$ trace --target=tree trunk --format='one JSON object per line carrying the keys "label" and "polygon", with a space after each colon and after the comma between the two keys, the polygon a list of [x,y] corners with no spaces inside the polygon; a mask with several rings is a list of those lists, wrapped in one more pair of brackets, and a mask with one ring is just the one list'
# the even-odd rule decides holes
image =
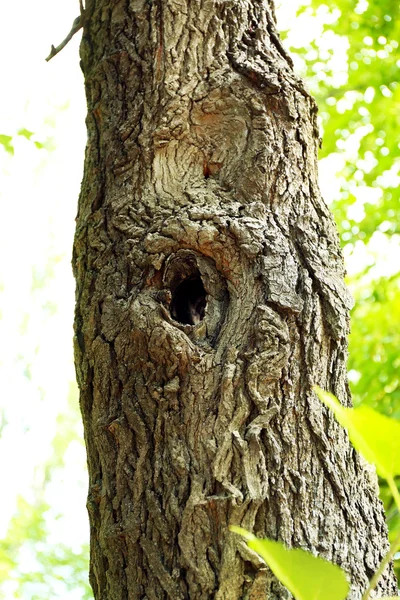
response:
{"label": "tree trunk", "polygon": [[[91,527],[91,582],[96,600],[194,600],[281,599],[291,597],[254,553],[227,526],[237,523],[260,536],[283,540],[285,544],[309,550],[344,567],[352,583],[351,599],[358,599],[388,548],[386,526],[373,475],[349,444],[347,436],[311,391],[313,383],[333,392],[347,406],[350,402],[346,379],[346,353],[350,299],[343,283],[343,264],[334,223],[318,189],[316,105],[292,70],[292,64],[276,33],[273,0],[89,0],[81,53],[88,105],[88,140],[74,251],[74,266],[77,283],[76,362],[88,456],[90,484],[88,503]],[[387,569],[378,592],[396,593],[393,570]]]}

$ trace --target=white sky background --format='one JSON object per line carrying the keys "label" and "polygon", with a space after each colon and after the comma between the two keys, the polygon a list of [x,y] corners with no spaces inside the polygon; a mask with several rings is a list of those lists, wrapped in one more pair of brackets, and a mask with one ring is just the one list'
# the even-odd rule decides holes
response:
{"label": "white sky background", "polygon": [[[51,457],[57,415],[66,408],[70,382],[74,380],[72,357],[72,334],[74,287],[70,263],[77,202],[82,173],[85,139],[85,105],[83,80],[79,65],[79,32],[61,53],[46,63],[51,44],[58,45],[65,37],[79,11],[78,0],[4,2],[0,28],[0,45],[2,93],[0,97],[0,134],[15,135],[22,127],[35,133],[30,141],[20,135],[14,139],[15,154],[12,158],[0,145],[0,412],[6,420],[0,439],[0,536],[4,535],[15,508],[18,493],[32,501],[34,485],[39,486],[43,471],[39,466]],[[67,450],[65,474],[50,487],[48,500],[63,516],[49,541],[77,545],[88,539],[84,470],[85,458],[83,446],[75,443]],[[292,26],[292,44],[298,36],[299,45],[305,43],[305,25],[294,22],[297,0],[285,3],[278,16],[282,27]],[[331,175],[335,165],[322,165],[323,189],[338,189]],[[37,150],[32,141],[45,142],[49,137],[54,140],[54,151]],[[315,21],[306,28],[311,35],[319,23]]]}
{"label": "white sky background", "polygon": [[[22,127],[35,133],[30,141],[22,136],[15,137],[13,158],[0,148],[0,410],[6,421],[0,440],[0,536],[4,535],[10,518],[15,509],[16,495],[20,494],[32,501],[32,485],[40,486],[41,470],[36,467],[51,457],[57,415],[66,408],[69,382],[74,380],[72,357],[72,331],[74,286],[70,264],[77,201],[82,171],[85,139],[85,101],[78,52],[79,36],[59,55],[47,64],[44,59],[49,53],[51,44],[57,45],[67,35],[74,18],[79,14],[78,2],[41,0],[34,2],[23,0],[19,2],[7,2],[1,18],[0,45],[2,93],[0,99],[0,134],[15,135]],[[67,543],[73,531],[75,536],[87,539],[88,529],[85,505],[86,489],[79,494],[82,483],[79,477],[74,482],[66,473],[66,481],[61,482],[57,500],[61,511],[68,505],[72,527],[63,527]],[[82,446],[79,457],[73,447],[68,458],[76,470],[77,462],[81,471],[86,460]],[[55,151],[36,148],[33,141],[44,142],[49,138],[54,140]]]}

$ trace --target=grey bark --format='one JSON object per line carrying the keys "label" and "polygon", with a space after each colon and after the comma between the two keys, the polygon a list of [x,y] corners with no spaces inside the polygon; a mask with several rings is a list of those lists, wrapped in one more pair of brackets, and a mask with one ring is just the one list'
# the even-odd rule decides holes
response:
{"label": "grey bark", "polygon": [[[350,402],[346,378],[348,313],[351,301],[343,283],[343,264],[334,223],[318,189],[316,105],[293,70],[276,31],[272,0],[90,0],[81,49],[88,107],[88,139],[74,250],[74,266],[77,285],[76,324],[76,365],[87,448],[90,485],[88,503],[91,527],[91,582],[96,600],[148,599],[233,600],[290,597],[262,561],[227,526],[236,523],[256,533],[311,551],[344,567],[351,580],[351,599],[358,599],[388,548],[386,525],[374,478],[347,441],[347,436],[311,391],[313,383],[333,392],[347,406]],[[388,568],[379,587],[380,594],[397,592],[392,568]]]}

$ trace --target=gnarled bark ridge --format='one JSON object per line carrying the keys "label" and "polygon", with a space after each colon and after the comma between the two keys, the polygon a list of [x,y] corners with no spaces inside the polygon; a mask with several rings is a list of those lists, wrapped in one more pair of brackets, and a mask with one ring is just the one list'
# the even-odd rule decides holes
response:
{"label": "gnarled bark ridge", "polygon": [[[322,200],[317,183],[316,105],[296,76],[276,31],[272,0],[90,0],[81,50],[88,105],[88,140],[73,259],[77,283],[76,362],[87,448],[90,482],[88,504],[91,526],[91,581],[96,599],[245,600],[291,597],[254,553],[227,526],[237,523],[259,535],[282,540],[288,545],[307,549],[344,567],[353,583],[350,598],[358,600],[388,547],[386,527],[373,479],[348,442],[347,436],[312,393],[313,383],[333,392],[347,405],[350,401],[346,381],[346,341],[350,300],[343,282],[343,264],[332,216]],[[395,593],[396,585],[391,568],[387,570],[378,591]]]}

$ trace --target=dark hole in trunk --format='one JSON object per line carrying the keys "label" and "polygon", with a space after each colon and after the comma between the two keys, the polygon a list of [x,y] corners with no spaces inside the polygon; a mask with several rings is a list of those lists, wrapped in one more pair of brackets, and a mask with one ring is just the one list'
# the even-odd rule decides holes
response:
{"label": "dark hole in trunk", "polygon": [[173,290],[171,305],[171,316],[177,321],[183,324],[195,325],[201,321],[205,316],[206,300],[206,293],[200,276],[196,275],[184,280]]}

